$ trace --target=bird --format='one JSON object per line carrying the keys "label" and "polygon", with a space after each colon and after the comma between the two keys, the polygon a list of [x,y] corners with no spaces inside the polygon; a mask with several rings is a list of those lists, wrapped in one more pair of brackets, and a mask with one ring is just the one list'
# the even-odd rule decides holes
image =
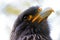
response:
{"label": "bird", "polygon": [[48,16],[53,12],[55,11],[51,8],[46,8],[45,10],[41,10],[43,9],[38,6],[33,6],[27,9],[18,16],[15,22],[12,30],[10,39],[13,40],[52,40],[50,36],[50,29],[48,24],[47,21]]}

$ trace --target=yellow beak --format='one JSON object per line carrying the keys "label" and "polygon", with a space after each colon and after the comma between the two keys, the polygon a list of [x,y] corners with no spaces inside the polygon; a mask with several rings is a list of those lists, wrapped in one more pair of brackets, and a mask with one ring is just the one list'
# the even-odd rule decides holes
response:
{"label": "yellow beak", "polygon": [[[32,21],[32,23],[36,21],[36,19],[39,24],[43,19],[44,19],[48,17],[52,12],[53,12],[55,11],[51,8],[49,9],[46,9],[43,13],[42,9],[39,8],[38,10],[39,14],[38,12],[34,17]],[[39,13],[39,11],[40,11],[40,12]],[[41,11],[42,11],[42,12],[41,13]]]}
{"label": "yellow beak", "polygon": [[39,24],[42,20],[43,20],[47,18],[52,12],[53,12],[55,11],[51,8],[47,9],[43,11],[42,12],[42,8],[39,8],[38,11],[39,12],[35,14],[37,15],[31,16],[33,15],[29,15],[28,20],[31,20],[33,24],[36,20]]}

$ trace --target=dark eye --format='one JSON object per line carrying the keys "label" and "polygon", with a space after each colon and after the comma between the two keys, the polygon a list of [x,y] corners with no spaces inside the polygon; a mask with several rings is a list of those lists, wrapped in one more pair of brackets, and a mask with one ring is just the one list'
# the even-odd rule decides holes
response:
{"label": "dark eye", "polygon": [[27,20],[28,16],[24,15],[26,16],[23,16],[23,20]]}
{"label": "dark eye", "polygon": [[27,16],[22,17],[25,19],[27,19]]}

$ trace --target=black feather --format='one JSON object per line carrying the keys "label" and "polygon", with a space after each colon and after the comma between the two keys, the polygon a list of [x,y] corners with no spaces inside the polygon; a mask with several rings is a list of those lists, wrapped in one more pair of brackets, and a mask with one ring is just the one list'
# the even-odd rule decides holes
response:
{"label": "black feather", "polygon": [[14,25],[14,27],[12,31],[11,38],[11,40],[51,40],[50,36],[49,35],[50,31],[49,33],[49,27],[47,23],[47,20],[46,19],[42,21],[42,22],[38,24],[37,22],[31,23],[33,22],[26,20],[28,21],[24,21],[26,18],[26,16],[24,20],[23,18],[25,17],[23,16],[34,15],[37,13],[38,13],[38,8],[40,7],[36,6],[36,7],[32,7],[23,12],[21,15],[19,15]]}

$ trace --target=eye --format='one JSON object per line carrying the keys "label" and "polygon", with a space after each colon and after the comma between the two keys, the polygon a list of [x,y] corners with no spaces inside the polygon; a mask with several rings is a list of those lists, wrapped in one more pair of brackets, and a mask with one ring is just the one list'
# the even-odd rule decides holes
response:
{"label": "eye", "polygon": [[27,16],[22,17],[25,19],[27,19]]}
{"label": "eye", "polygon": [[23,20],[27,20],[28,18],[27,14],[26,16],[25,14],[23,17]]}
{"label": "eye", "polygon": [[31,20],[32,19],[32,15],[24,15],[23,18],[23,20]]}

